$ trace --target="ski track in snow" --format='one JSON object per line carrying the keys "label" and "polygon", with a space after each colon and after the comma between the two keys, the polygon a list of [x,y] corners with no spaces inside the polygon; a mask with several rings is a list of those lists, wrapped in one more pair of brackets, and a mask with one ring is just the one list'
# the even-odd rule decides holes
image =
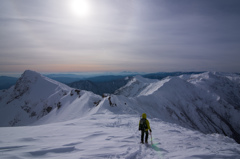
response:
{"label": "ski track in snow", "polygon": [[[45,125],[18,127],[4,127],[0,128],[0,159],[8,159],[15,158],[19,159],[30,158],[50,158],[73,159],[102,158],[117,159],[121,158],[130,159],[186,159],[205,159],[209,158],[214,159],[229,158],[236,159],[240,158],[240,146],[234,142],[235,141],[225,136],[214,134],[210,135],[206,135],[199,132],[183,128],[177,125],[163,122],[158,119],[149,119],[153,132],[153,145],[147,146],[139,143],[140,141],[140,133],[138,130],[138,125],[139,119],[137,116],[125,115],[108,114],[97,114],[65,122],[55,123]],[[151,138],[149,135],[149,143],[151,143]]]}

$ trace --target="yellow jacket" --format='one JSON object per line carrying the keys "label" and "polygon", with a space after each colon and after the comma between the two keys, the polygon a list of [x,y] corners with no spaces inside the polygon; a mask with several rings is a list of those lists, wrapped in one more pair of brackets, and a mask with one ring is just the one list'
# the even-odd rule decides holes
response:
{"label": "yellow jacket", "polygon": [[[147,118],[147,116],[144,112],[142,115],[143,120],[144,119],[146,119],[147,130],[146,128],[145,131],[151,130],[149,121],[145,118]],[[140,129],[140,124],[141,120],[139,122],[139,127]]]}

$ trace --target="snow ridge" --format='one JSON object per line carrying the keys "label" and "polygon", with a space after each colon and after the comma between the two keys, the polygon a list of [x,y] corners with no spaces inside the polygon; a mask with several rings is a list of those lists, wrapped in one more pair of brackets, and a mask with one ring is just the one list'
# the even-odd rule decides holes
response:
{"label": "snow ridge", "polygon": [[144,77],[137,75],[139,76],[136,76],[124,86],[117,90],[116,90],[114,94],[117,95],[123,95],[127,97],[135,97],[143,95],[149,95],[151,94],[161,87],[164,83],[169,81],[169,78],[167,78],[163,80],[159,81],[159,80],[143,78]]}
{"label": "snow ridge", "polygon": [[123,95],[127,97],[131,97],[132,108],[140,113],[145,112],[151,116],[168,122],[177,123],[185,127],[191,128],[195,130],[198,130],[204,133],[219,133],[233,138],[240,144],[240,124],[236,121],[240,121],[240,89],[239,76],[232,74],[226,74],[215,72],[206,72],[198,75],[184,75],[177,77],[166,78],[161,81],[147,80],[148,81],[139,80],[136,78],[125,86],[117,91],[116,95]]}

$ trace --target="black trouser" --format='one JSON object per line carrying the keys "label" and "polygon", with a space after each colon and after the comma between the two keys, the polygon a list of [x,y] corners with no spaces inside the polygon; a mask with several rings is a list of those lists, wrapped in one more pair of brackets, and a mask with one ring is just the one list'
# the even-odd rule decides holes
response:
{"label": "black trouser", "polygon": [[143,143],[144,138],[144,134],[146,134],[145,137],[145,143],[148,142],[148,131],[141,130],[141,142]]}

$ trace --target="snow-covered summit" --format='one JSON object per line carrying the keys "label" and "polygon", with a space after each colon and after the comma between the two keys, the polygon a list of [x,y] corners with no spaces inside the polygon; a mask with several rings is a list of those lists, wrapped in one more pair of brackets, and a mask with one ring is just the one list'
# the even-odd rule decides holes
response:
{"label": "snow-covered summit", "polygon": [[[31,93],[30,93],[31,98],[43,99],[47,98],[51,95],[57,92],[62,91],[70,91],[71,89],[71,88],[61,83],[48,78],[34,71],[28,70],[26,70],[19,79],[16,84],[14,88],[19,94],[20,95],[26,92],[26,91],[31,92]],[[32,97],[31,94],[33,95]]]}
{"label": "snow-covered summit", "polygon": [[[0,99],[0,115],[1,119],[0,122],[0,126],[8,126],[27,125],[32,123],[38,120],[47,115],[54,110],[60,110],[60,108],[67,107],[71,103],[75,103],[74,106],[80,105],[80,102],[88,107],[88,100],[95,100],[91,102],[91,106],[93,106],[95,101],[99,101],[101,97],[86,91],[77,90],[69,87],[64,84],[58,82],[48,78],[38,73],[33,71],[27,70],[22,75],[16,83],[16,85],[12,87],[8,90],[1,94]],[[70,112],[74,112],[83,111],[82,109],[78,110],[72,108]],[[69,115],[62,118],[69,119],[74,117]],[[85,98],[79,98],[83,96]]]}

